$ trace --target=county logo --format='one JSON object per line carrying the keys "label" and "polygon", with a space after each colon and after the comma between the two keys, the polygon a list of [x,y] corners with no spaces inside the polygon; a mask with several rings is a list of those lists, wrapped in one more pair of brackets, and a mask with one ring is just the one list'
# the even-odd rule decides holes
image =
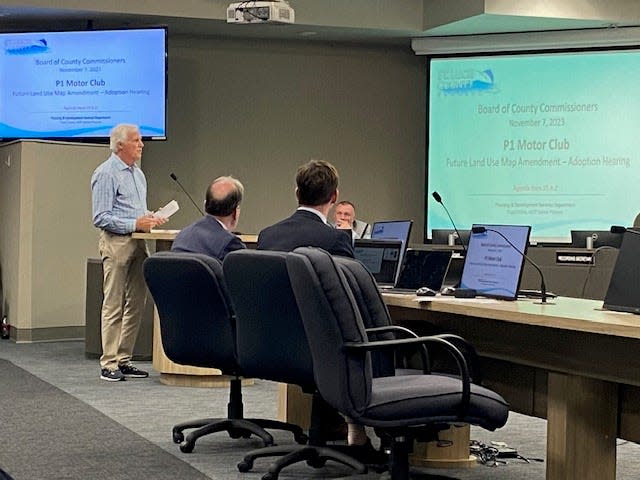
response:
{"label": "county logo", "polygon": [[10,39],[5,41],[5,53],[9,55],[28,55],[46,53],[49,49],[46,39],[42,38],[40,39]]}
{"label": "county logo", "polygon": [[438,89],[442,94],[449,95],[462,95],[488,93],[497,93],[497,88],[494,78],[494,74],[490,68],[482,71],[474,70],[466,70],[455,72],[440,72]]}

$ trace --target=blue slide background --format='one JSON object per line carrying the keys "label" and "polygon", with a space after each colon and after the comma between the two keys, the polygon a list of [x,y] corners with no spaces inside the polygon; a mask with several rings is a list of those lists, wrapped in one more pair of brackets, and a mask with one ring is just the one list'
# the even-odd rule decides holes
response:
{"label": "blue slide background", "polygon": [[[532,239],[540,241],[568,241],[571,229],[608,229],[612,225],[630,226],[640,208],[640,193],[637,185],[640,178],[640,51],[605,51],[595,52],[432,59],[430,63],[428,121],[428,191],[438,190],[460,229],[467,229],[474,223],[532,225]],[[452,227],[441,206],[430,198],[427,208],[427,229]]]}
{"label": "blue slide background", "polygon": [[0,138],[40,138],[47,137],[108,136],[110,128],[121,122],[139,124],[143,136],[165,137],[166,55],[166,29],[140,29],[136,30],[118,30],[5,34],[0,36],[3,49],[0,58]]}

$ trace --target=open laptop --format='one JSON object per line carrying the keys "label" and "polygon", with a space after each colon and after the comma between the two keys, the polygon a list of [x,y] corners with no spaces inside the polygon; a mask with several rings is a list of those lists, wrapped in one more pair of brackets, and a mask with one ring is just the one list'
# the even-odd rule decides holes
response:
{"label": "open laptop", "polygon": [[426,287],[438,291],[442,286],[452,255],[452,250],[430,250],[408,249],[405,251],[404,263],[400,273],[399,278],[394,288],[383,290],[392,293],[401,293],[414,294],[417,289],[421,287]]}
{"label": "open laptop", "polygon": [[403,245],[401,241],[395,240],[356,239],[354,242],[354,257],[361,262],[374,277],[377,283],[381,287],[393,287],[395,283],[402,261]]}

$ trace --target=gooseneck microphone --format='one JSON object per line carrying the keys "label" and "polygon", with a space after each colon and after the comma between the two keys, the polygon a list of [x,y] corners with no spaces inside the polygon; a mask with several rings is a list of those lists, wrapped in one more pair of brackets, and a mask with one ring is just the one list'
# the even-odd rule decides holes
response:
{"label": "gooseneck microphone", "polygon": [[444,204],[440,195],[437,191],[432,192],[432,196],[437,203],[441,204],[447,215],[456,233],[457,234],[466,256],[467,249],[463,238],[457,228],[448,210]]}
{"label": "gooseneck microphone", "polygon": [[191,202],[200,213],[203,217],[205,215],[201,208],[198,206],[191,196],[183,186],[178,179],[176,175],[172,172],[171,174],[170,172],[170,177],[175,181]]}
{"label": "gooseneck microphone", "polygon": [[472,234],[480,234],[489,231],[493,232],[497,234],[501,237],[517,252],[536,269],[540,276],[541,281],[540,290],[540,304],[546,304],[553,305],[553,302],[547,302],[547,294],[545,280],[542,271],[538,265],[534,262],[522,251],[518,248],[500,231],[482,226],[476,226],[472,227]]}

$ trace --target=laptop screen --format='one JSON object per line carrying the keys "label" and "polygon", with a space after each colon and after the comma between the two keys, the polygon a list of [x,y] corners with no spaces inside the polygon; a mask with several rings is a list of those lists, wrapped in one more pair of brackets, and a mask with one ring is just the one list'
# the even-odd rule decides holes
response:
{"label": "laptop screen", "polygon": [[401,260],[402,242],[395,240],[382,240],[356,239],[354,243],[354,254],[355,258],[364,264],[364,265],[374,277],[377,283],[381,285],[394,285],[397,271]]}
{"label": "laptop screen", "polygon": [[[402,243],[402,247],[400,260],[401,262],[408,242],[412,225],[412,220],[398,220],[396,221],[380,221],[373,223],[371,234],[371,239],[389,239],[400,240]],[[400,263],[397,270],[393,283],[395,283],[398,279],[400,271]]]}
{"label": "laptop screen", "polygon": [[483,227],[487,230],[482,233],[472,233],[470,237],[461,280],[461,287],[475,289],[479,295],[510,300],[516,300],[524,262],[524,256],[516,250],[526,254],[531,227],[527,226],[503,225],[473,225],[473,227]]}
{"label": "laptop screen", "polygon": [[424,250],[408,249],[405,253],[404,266],[401,272],[396,287],[406,289],[416,289],[422,287],[427,287],[433,290],[440,290],[453,252],[449,250]]}
{"label": "laptop screen", "polygon": [[627,230],[624,235],[606,294],[604,300],[603,308],[609,310],[635,313],[640,315],[640,232],[635,230]]}

